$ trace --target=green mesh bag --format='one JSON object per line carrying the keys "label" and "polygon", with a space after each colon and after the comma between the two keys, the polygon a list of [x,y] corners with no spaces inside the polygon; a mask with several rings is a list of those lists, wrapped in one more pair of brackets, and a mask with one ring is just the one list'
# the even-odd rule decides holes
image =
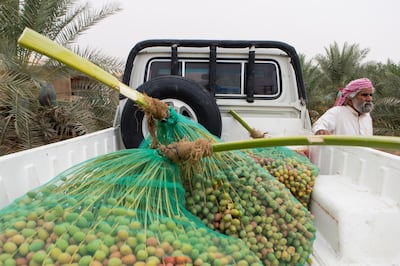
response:
{"label": "green mesh bag", "polygon": [[311,255],[316,230],[312,215],[290,192],[285,186],[274,178],[264,169],[255,163],[253,159],[244,153],[237,151],[216,153],[211,157],[203,158],[198,165],[187,163],[181,164],[181,174],[186,194],[186,208],[192,213],[202,220],[205,225],[218,232],[243,240],[247,245],[265,265],[304,265]]}
{"label": "green mesh bag", "polygon": [[133,149],[120,151],[100,156],[70,168],[45,184],[19,198],[0,211],[0,265],[7,265],[150,265],[261,265],[259,258],[247,246],[244,242],[209,229],[195,216],[185,209],[184,189],[182,185],[178,167],[160,154],[157,150],[143,149]]}
{"label": "green mesh bag", "polygon": [[244,151],[248,154],[261,166],[269,172],[273,176],[287,187],[292,193],[304,206],[308,208],[311,200],[311,196],[315,181],[315,180],[319,173],[319,168],[312,163],[310,161],[307,157],[297,152],[286,147],[280,146],[282,147],[271,147],[251,149]]}
{"label": "green mesh bag", "polygon": [[[213,135],[204,127],[200,124],[184,116],[178,114],[173,108],[169,107],[169,117],[165,120],[156,120],[155,131],[157,146],[162,145],[162,144],[167,145],[171,143],[177,142],[184,139],[191,141],[201,138],[212,140],[214,142],[221,141],[217,137]],[[142,142],[139,147],[142,148],[149,148],[153,147],[153,137],[148,134]]]}
{"label": "green mesh bag", "polygon": [[[244,241],[247,245],[265,265],[304,265],[311,254],[316,230],[312,215],[291,193],[284,185],[277,180],[267,171],[258,165],[248,153],[235,151],[213,153],[211,157],[205,157],[196,163],[183,161],[178,162],[186,198],[186,208],[206,225],[215,231]],[[185,139],[193,141],[204,137],[214,143],[223,142],[197,125],[198,131],[175,131],[173,136],[168,129],[175,124],[165,124],[166,129],[161,125],[157,125],[157,139],[160,145],[170,143],[175,139]],[[152,138],[148,137],[142,142],[141,147],[149,147]],[[187,119],[184,125],[189,125],[194,121]],[[185,120],[180,118],[180,122]]]}

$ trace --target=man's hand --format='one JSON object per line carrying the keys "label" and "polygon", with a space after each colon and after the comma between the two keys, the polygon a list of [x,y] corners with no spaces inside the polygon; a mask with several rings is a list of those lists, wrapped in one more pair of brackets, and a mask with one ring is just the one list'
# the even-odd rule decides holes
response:
{"label": "man's hand", "polygon": [[330,132],[327,130],[319,130],[314,134],[317,135],[330,135]]}

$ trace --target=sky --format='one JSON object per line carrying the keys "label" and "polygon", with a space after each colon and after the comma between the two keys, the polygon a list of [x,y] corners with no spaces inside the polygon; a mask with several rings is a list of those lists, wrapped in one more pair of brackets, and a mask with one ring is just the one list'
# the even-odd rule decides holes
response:
{"label": "sky", "polygon": [[326,55],[325,50],[335,42],[342,48],[345,43],[349,45],[358,44],[360,49],[370,49],[365,61],[372,61],[386,63],[388,59],[396,63],[400,63],[400,0],[394,0],[246,0],[93,0],[78,0],[83,3],[88,2],[94,9],[111,2],[119,4],[123,10],[105,19],[85,32],[77,41],[80,46],[98,49],[109,55],[126,59],[131,49],[137,42],[148,39],[158,39],[162,38],[173,39],[198,39],[267,40],[282,41],[294,46],[299,54],[304,54],[309,61],[318,54]]}

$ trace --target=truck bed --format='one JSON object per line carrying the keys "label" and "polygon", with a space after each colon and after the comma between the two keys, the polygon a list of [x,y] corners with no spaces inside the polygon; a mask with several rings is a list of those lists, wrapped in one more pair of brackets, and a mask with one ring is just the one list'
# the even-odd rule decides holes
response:
{"label": "truck bed", "polygon": [[[372,149],[355,147],[311,146],[309,152],[311,161],[320,168],[320,174],[317,178],[312,196],[311,211],[315,217],[317,232],[312,259],[312,265],[400,265],[400,259],[399,248],[400,224],[400,195],[397,191],[400,186],[400,156],[390,154]],[[94,133],[68,140],[0,157],[0,209],[6,206],[14,200],[30,190],[44,184],[64,170],[87,159],[119,149],[120,143],[116,128],[111,128]]]}
{"label": "truck bed", "polygon": [[315,217],[315,221],[318,231],[315,243],[314,261],[316,265],[399,265],[400,261],[399,246],[400,229],[398,225],[400,221],[400,195],[397,190],[400,184],[400,156],[398,156],[372,149],[355,147],[315,147],[310,147],[310,159],[321,169],[312,193],[311,211]]}

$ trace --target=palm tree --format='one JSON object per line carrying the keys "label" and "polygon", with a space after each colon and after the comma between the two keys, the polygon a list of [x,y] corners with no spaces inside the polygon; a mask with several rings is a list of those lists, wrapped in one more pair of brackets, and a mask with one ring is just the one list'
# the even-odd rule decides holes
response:
{"label": "palm tree", "polygon": [[323,107],[324,98],[325,96],[323,90],[320,89],[321,85],[321,76],[322,74],[318,66],[313,63],[313,60],[307,60],[305,54],[299,54],[300,62],[302,70],[305,86],[307,93],[307,103],[311,118],[312,122],[326,110],[320,108]]}
{"label": "palm tree", "polygon": [[330,48],[325,48],[326,55],[318,54],[315,58],[322,72],[322,82],[324,93],[330,103],[333,103],[339,88],[345,86],[349,81],[360,77],[359,69],[362,61],[367,55],[370,49],[360,49],[358,44],[349,45],[346,41],[341,49],[338,44],[335,42],[328,47]]}
{"label": "palm tree", "polygon": [[[13,0],[1,0],[0,5],[0,65],[0,155],[11,152],[36,146],[93,131],[110,124],[112,121],[105,123],[95,115],[93,109],[99,102],[91,99],[88,106],[88,101],[82,96],[72,103],[58,101],[58,105],[42,106],[38,102],[39,92],[44,96],[51,93],[51,87],[43,87],[57,79],[77,75],[74,71],[41,55],[18,46],[17,41],[23,30],[28,27],[71,49],[99,65],[106,70],[115,74],[121,71],[123,64],[121,60],[106,56],[97,51],[77,47],[74,42],[79,35],[97,23],[121,10],[117,4],[107,4],[98,9],[93,9],[87,4],[79,4],[71,0],[31,0],[27,1]],[[109,92],[97,83],[91,81],[90,86],[84,85],[85,88],[94,88],[98,99],[106,95],[111,99],[107,103],[112,102],[112,106],[107,106],[111,114],[116,105],[117,95]]]}
{"label": "palm tree", "polygon": [[400,110],[400,65],[394,63],[388,60],[386,64],[370,64],[363,67],[363,70],[366,76],[370,77],[374,82],[374,87],[377,89],[374,97],[375,107],[371,115],[372,115],[374,122],[374,134],[379,135],[387,135],[400,136],[400,116],[399,118]]}

